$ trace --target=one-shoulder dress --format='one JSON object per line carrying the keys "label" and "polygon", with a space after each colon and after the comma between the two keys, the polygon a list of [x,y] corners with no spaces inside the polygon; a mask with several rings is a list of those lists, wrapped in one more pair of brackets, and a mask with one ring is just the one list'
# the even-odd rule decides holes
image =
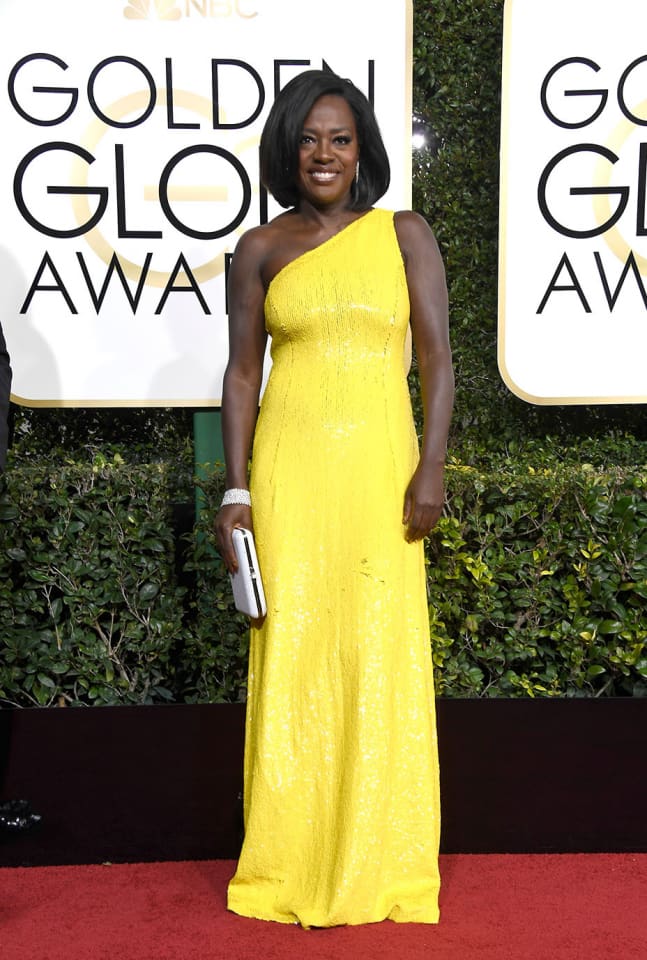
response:
{"label": "one-shoulder dress", "polygon": [[273,362],[254,437],[251,482],[254,527],[269,612],[259,630],[252,627],[246,727],[244,807],[246,833],[236,873],[229,886],[228,907],[241,915],[317,927],[391,920],[432,923],[438,922],[439,785],[432,668],[423,544],[406,542],[402,520],[404,494],[419,457],[403,358],[409,318],[407,283],[392,212],[375,208],[283,268],[269,285],[264,309]]}

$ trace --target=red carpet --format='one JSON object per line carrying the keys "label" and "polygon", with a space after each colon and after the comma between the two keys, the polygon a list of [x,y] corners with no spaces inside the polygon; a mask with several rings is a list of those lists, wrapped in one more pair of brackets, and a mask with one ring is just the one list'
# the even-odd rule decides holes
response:
{"label": "red carpet", "polygon": [[647,957],[647,855],[604,854],[511,856],[459,855],[440,858],[444,885],[441,901],[442,917],[438,927],[384,923],[361,927],[306,931],[296,927],[240,918],[225,911],[226,884],[234,865],[230,861],[214,861],[150,864],[0,869],[0,955],[3,960],[221,960],[394,960],[598,960],[642,960]]}

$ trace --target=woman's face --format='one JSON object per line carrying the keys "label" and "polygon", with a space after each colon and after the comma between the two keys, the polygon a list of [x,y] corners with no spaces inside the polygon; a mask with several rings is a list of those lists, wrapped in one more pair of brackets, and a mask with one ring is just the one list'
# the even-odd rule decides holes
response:
{"label": "woman's face", "polygon": [[316,101],[305,120],[299,144],[299,162],[297,185],[301,197],[318,208],[344,203],[349,199],[359,157],[359,147],[354,115],[346,100],[339,95],[324,95]]}

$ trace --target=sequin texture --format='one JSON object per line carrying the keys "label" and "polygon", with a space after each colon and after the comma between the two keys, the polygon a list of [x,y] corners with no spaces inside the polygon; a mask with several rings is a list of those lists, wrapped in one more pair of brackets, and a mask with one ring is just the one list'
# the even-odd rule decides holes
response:
{"label": "sequin texture", "polygon": [[403,362],[409,307],[405,275],[391,211],[373,210],[286,266],[272,281],[266,300],[266,323],[272,338],[273,365],[255,433],[251,483],[256,540],[269,611],[261,629],[252,629],[245,756],[245,839],[236,874],[229,886],[228,907],[241,915],[319,927],[390,920],[435,923],[438,919],[438,850],[440,819],[433,681],[422,543],[407,544],[401,519],[404,493],[418,459],[418,450]]}

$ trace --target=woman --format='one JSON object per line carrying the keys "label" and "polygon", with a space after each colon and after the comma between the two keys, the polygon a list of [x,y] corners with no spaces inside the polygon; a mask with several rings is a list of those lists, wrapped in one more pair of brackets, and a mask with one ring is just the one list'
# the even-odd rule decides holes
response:
{"label": "woman", "polygon": [[[309,71],[293,79],[278,96],[262,133],[260,152],[262,181],[287,212],[241,237],[230,270],[230,356],[223,387],[223,421],[227,490],[216,523],[218,546],[230,572],[237,566],[230,537],[235,526],[254,527],[268,607],[265,619],[252,625],[245,758],[245,838],[237,871],[229,887],[229,908],[243,915],[319,927],[384,920],[437,922],[439,806],[433,687],[422,541],[439,517],[443,502],[443,466],[453,395],[444,270],[435,240],[424,220],[411,212],[394,213],[372,207],[389,185],[388,161],[370,103],[352,84],[328,72]],[[421,379],[425,421],[420,457],[404,368],[405,340],[410,320]],[[272,369],[256,424],[266,332],[272,336]],[[246,472],[253,437],[251,484]]]}

